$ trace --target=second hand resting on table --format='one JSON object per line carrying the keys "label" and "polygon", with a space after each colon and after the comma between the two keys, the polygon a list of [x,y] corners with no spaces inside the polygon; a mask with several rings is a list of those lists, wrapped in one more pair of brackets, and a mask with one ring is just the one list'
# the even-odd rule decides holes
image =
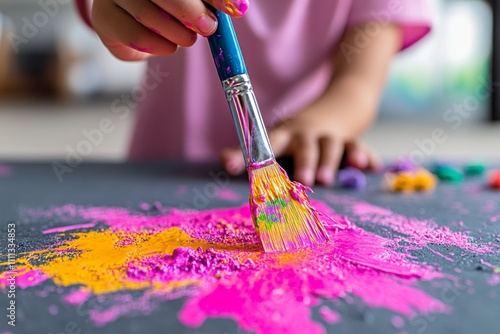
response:
{"label": "second hand resting on table", "polygon": [[[333,184],[335,175],[345,149],[348,165],[367,170],[379,168],[379,162],[375,155],[359,141],[359,137],[373,123],[390,62],[401,46],[401,36],[399,26],[392,24],[380,28],[379,33],[370,40],[368,44],[354,50],[342,48],[342,45],[356,46],[356,33],[363,30],[363,26],[347,30],[338,46],[332,51],[333,73],[328,87],[319,98],[304,109],[274,127],[269,133],[272,146],[277,156],[293,156],[295,167],[294,179],[306,185],[321,184],[329,186]],[[94,28],[104,44],[116,58],[129,61],[142,60],[152,55],[172,55],[178,46],[189,47],[196,41],[196,33],[207,36],[213,33],[217,26],[213,15],[201,0],[150,1],[146,0],[94,0],[92,7],[92,21]],[[239,147],[223,150],[221,156],[225,167],[232,175],[244,172],[245,166]],[[248,7],[247,1],[210,0],[206,2],[235,17],[242,16]]]}
{"label": "second hand resting on table", "polygon": [[[381,165],[376,155],[357,138],[370,126],[375,117],[380,97],[391,60],[398,50],[400,45],[399,27],[390,24],[364,48],[358,53],[344,54],[340,48],[334,50],[332,57],[333,65],[335,69],[329,85],[323,94],[309,106],[276,126],[269,133],[271,143],[275,153],[278,157],[286,155],[294,158],[295,170],[294,179],[306,185],[317,183],[329,186],[333,184],[336,171],[341,161],[342,156],[345,150],[348,165],[364,170],[377,170]],[[224,150],[222,157],[226,169],[234,174],[243,172],[245,165],[238,148]],[[355,45],[356,30],[352,29],[345,34],[341,44]]]}

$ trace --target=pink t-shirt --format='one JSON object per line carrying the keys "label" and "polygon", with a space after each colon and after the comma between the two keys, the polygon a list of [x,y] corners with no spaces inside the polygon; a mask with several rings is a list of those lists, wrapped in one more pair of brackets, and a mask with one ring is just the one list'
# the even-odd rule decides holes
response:
{"label": "pink t-shirt", "polygon": [[[430,31],[430,15],[425,0],[251,0],[249,10],[243,18],[233,20],[248,70],[264,120],[267,126],[305,107],[321,95],[328,83],[332,70],[329,60],[345,29],[363,23],[373,22],[370,26],[375,33],[378,26],[392,22],[398,23],[403,31],[401,49],[411,46]],[[137,118],[129,156],[132,160],[163,159],[178,158],[190,160],[216,160],[222,148],[238,145],[236,133],[227,103],[205,38],[200,38],[192,48],[180,48],[175,55],[168,57],[153,57],[149,62],[149,71],[169,72],[168,77],[163,77],[157,87],[146,91],[138,105]],[[145,79],[150,88],[159,79],[149,72]]]}

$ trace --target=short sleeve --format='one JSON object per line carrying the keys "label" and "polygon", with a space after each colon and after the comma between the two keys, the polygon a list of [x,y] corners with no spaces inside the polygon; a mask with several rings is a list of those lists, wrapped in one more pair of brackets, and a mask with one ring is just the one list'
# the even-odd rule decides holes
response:
{"label": "short sleeve", "polygon": [[352,0],[352,5],[348,20],[348,27],[363,24],[373,23],[382,25],[392,23],[400,24],[402,35],[402,41],[401,50],[408,48],[421,39],[430,32],[432,25],[431,12],[426,0]]}

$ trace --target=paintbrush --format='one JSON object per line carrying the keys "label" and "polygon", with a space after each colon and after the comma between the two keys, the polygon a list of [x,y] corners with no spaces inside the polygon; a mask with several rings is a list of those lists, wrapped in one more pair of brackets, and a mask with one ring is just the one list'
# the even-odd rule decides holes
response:
{"label": "paintbrush", "polygon": [[286,173],[276,162],[247,71],[231,19],[228,15],[209,6],[218,19],[218,30],[208,38],[210,47],[214,60],[235,124],[240,144],[249,176],[250,184],[250,209],[257,233],[266,252],[275,251],[285,251],[312,246],[329,241],[329,237],[316,211],[311,205],[306,193],[310,189],[296,182],[290,181]]}

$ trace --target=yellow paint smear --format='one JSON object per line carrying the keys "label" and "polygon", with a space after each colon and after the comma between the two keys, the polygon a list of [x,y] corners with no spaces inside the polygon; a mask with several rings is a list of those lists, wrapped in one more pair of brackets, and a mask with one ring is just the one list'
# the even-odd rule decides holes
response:
{"label": "yellow paint smear", "polygon": [[[52,278],[56,285],[67,286],[81,284],[96,294],[109,293],[124,289],[138,289],[151,287],[160,288],[159,283],[143,282],[136,282],[128,280],[126,271],[128,263],[134,260],[139,260],[149,255],[158,254],[171,254],[178,247],[207,248],[215,246],[203,240],[194,239],[179,228],[171,228],[157,233],[138,233],[129,234],[112,232],[108,230],[71,234],[77,238],[68,241],[54,250],[42,252],[38,251],[31,253],[24,258],[20,258],[17,262],[25,264],[28,270],[40,270],[45,274]],[[172,289],[196,283],[195,281],[180,281],[161,285],[161,289]],[[27,264],[35,260],[45,259],[56,252],[60,255],[51,259],[40,265]]]}

